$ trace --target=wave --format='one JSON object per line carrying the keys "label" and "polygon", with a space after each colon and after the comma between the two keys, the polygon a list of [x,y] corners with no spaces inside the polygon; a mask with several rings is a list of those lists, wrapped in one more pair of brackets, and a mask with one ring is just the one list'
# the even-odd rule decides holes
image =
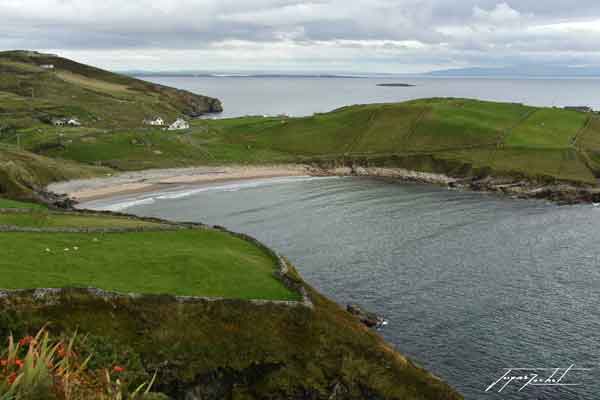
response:
{"label": "wave", "polygon": [[78,206],[81,208],[85,208],[100,211],[106,211],[119,212],[131,207],[143,205],[147,205],[155,203],[155,199],[151,197],[149,198],[140,198],[103,205],[103,202],[96,202],[84,203]]}
{"label": "wave", "polygon": [[106,200],[81,204],[80,207],[101,211],[108,211],[119,212],[137,206],[153,204],[157,201],[179,199],[194,196],[204,192],[213,192],[217,191],[228,192],[236,192],[241,190],[273,185],[327,179],[336,179],[336,177],[324,177],[299,176],[295,177],[290,177],[259,179],[248,181],[239,181],[226,184],[197,187],[188,187],[184,189],[165,192],[164,191],[130,197]]}

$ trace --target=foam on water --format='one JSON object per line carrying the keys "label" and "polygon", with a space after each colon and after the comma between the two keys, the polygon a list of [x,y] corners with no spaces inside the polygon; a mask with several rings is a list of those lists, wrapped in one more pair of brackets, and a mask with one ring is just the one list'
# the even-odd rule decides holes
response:
{"label": "foam on water", "polygon": [[86,209],[84,208],[102,211],[106,211],[121,212],[133,207],[152,204],[158,201],[182,199],[200,194],[206,192],[235,192],[246,189],[289,183],[327,179],[337,179],[337,177],[292,176],[294,177],[285,177],[260,179],[245,181],[237,181],[225,184],[217,185],[199,186],[188,186],[166,192],[162,191],[127,196],[117,197],[111,199],[86,202],[79,204],[77,208]]}

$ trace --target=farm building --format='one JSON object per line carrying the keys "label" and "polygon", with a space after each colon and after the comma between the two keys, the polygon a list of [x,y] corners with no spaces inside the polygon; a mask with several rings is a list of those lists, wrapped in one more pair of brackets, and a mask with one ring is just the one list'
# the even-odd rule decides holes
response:
{"label": "farm building", "polygon": [[144,124],[154,126],[161,126],[165,125],[165,122],[163,118],[161,117],[156,117],[152,119],[146,119],[144,120]]}
{"label": "farm building", "polygon": [[81,122],[76,118],[74,117],[70,117],[72,118],[53,118],[51,122],[53,126],[81,126]]}
{"label": "farm building", "polygon": [[190,127],[189,123],[184,119],[182,118],[178,118],[174,123],[169,126],[168,130],[180,130],[189,129]]}

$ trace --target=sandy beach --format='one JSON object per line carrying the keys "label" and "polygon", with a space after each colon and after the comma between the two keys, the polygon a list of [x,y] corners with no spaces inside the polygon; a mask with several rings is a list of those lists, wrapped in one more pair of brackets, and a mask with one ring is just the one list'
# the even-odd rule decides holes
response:
{"label": "sandy beach", "polygon": [[143,193],[184,185],[201,184],[207,184],[230,181],[310,175],[308,167],[303,165],[272,165],[270,166],[234,166],[212,167],[199,167],[172,169],[163,169],[129,172],[98,178],[60,182],[49,185],[47,190],[58,194],[66,195],[72,199],[80,202],[103,199],[119,195]]}

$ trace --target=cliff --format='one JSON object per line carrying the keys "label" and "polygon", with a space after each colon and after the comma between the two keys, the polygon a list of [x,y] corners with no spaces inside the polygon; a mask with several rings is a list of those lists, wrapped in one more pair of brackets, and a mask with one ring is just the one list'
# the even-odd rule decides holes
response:
{"label": "cliff", "polygon": [[239,300],[202,300],[182,302],[168,296],[99,296],[91,291],[72,289],[58,292],[28,291],[0,296],[2,311],[0,331],[31,332],[50,320],[52,330],[58,335],[76,331],[102,344],[102,350],[96,356],[102,359],[119,349],[128,349],[128,360],[140,360],[147,376],[158,370],[158,378],[154,390],[164,393],[175,399],[197,400],[245,399],[283,399],[287,400],[324,399],[371,400],[396,399],[461,399],[453,389],[391,348],[379,337],[338,306],[307,287],[314,308],[270,302],[254,302]]}

